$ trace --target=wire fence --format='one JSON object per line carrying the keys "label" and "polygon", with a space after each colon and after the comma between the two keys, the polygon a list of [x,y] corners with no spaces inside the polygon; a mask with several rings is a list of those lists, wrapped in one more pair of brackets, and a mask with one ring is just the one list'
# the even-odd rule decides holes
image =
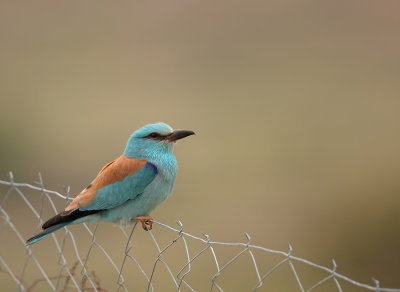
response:
{"label": "wire fence", "polygon": [[56,206],[63,207],[70,201],[69,188],[66,188],[64,195],[45,188],[40,174],[36,185],[15,182],[11,172],[9,181],[0,181],[0,253],[0,285],[6,291],[17,288],[21,291],[190,291],[376,291],[394,292],[400,289],[381,288],[379,281],[374,279],[371,285],[360,283],[337,272],[337,265],[333,259],[331,267],[321,266],[305,259],[294,256],[290,244],[287,252],[274,250],[252,244],[250,235],[246,234],[243,242],[225,242],[213,241],[208,234],[197,236],[185,232],[181,221],[174,227],[155,221],[153,231],[145,232],[135,224],[113,228],[108,224],[83,224],[64,229],[37,244],[30,246],[25,246],[25,240],[39,230],[44,220],[58,212]]}

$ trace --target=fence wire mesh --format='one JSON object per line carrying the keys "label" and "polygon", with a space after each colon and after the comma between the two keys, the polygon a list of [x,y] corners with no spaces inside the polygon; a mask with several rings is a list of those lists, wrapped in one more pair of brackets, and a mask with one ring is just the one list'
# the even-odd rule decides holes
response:
{"label": "fence wire mesh", "polygon": [[358,282],[337,272],[337,265],[333,259],[331,267],[321,266],[305,259],[294,256],[290,244],[287,252],[274,250],[252,244],[250,235],[246,234],[243,242],[227,242],[213,241],[208,234],[197,236],[185,232],[181,221],[174,227],[155,221],[153,231],[144,232],[135,224],[113,228],[106,224],[84,224],[70,228],[66,227],[42,242],[33,246],[25,246],[25,240],[39,230],[44,220],[58,212],[56,205],[61,207],[70,201],[69,188],[66,188],[64,195],[45,188],[41,175],[35,185],[15,182],[11,172],[9,181],[0,181],[0,211],[1,215],[0,228],[0,279],[1,287],[6,290],[16,288],[22,291],[191,291],[380,291],[400,291],[400,289],[381,288],[378,280],[373,279],[373,284],[369,285]]}

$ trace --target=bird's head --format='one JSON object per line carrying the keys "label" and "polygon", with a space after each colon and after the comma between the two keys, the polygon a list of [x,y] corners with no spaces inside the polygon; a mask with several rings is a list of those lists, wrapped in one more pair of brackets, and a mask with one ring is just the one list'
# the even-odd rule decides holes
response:
{"label": "bird's head", "polygon": [[159,123],[149,124],[144,126],[133,133],[129,139],[124,153],[126,156],[141,159],[146,159],[167,153],[172,153],[174,142],[185,137],[195,134],[193,131],[185,130],[174,130],[167,124],[160,122]]}

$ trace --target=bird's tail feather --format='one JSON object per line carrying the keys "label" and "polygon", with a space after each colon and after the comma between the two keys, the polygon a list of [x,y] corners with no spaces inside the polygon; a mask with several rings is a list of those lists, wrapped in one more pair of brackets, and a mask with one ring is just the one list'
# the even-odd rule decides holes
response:
{"label": "bird's tail feather", "polygon": [[57,224],[47,228],[46,229],[30,238],[26,241],[26,245],[31,245],[37,242],[46,237],[50,234],[70,224],[72,222],[66,222],[68,223],[63,223]]}

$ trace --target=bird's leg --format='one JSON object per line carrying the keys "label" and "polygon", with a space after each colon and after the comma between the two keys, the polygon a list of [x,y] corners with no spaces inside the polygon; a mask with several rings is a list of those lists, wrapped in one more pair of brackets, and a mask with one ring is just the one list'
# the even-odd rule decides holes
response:
{"label": "bird's leg", "polygon": [[152,230],[152,226],[154,218],[150,216],[139,216],[131,219],[132,221],[136,221],[141,222],[142,226],[143,229],[147,231],[150,230]]}

